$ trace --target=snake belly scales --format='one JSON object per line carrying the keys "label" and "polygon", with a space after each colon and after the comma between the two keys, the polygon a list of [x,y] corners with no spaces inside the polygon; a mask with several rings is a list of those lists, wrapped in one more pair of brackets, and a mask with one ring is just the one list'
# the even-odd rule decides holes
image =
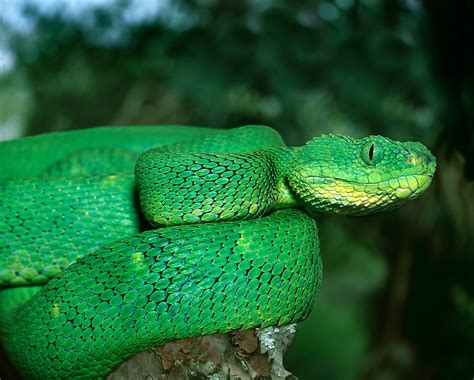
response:
{"label": "snake belly scales", "polygon": [[220,332],[293,323],[304,319],[312,309],[321,281],[322,271],[316,223],[305,211],[359,215],[392,209],[422,193],[429,185],[436,169],[436,160],[426,147],[416,142],[398,142],[379,136],[357,139],[336,135],[322,135],[299,147],[286,147],[278,133],[266,126],[248,126],[226,130],[177,126],[105,127],[41,135],[0,143],[0,297],[2,342],[11,360],[25,378],[103,378],[133,354],[172,340]]}

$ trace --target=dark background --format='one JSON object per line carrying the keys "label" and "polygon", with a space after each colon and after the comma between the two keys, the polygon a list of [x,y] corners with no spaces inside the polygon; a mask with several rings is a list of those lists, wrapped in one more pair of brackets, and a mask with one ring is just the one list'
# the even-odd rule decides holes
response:
{"label": "dark background", "polygon": [[280,131],[289,145],[297,145],[323,133],[339,133],[359,137],[377,133],[394,139],[422,141],[438,158],[438,168],[432,187],[419,199],[393,213],[361,218],[318,216],[325,273],[320,299],[309,319],[300,325],[296,340],[284,359],[288,369],[302,379],[473,379],[474,373],[474,3],[470,1],[368,0],[289,1],[181,0],[166,3],[165,11],[140,21],[129,22],[127,16],[140,2],[119,1],[92,7],[77,17],[60,10],[44,13],[33,0],[22,9],[32,29],[23,33],[2,22],[0,40],[10,50],[16,64],[0,77],[0,134],[2,138],[101,125],[184,124],[227,128],[247,124],[267,124]]}

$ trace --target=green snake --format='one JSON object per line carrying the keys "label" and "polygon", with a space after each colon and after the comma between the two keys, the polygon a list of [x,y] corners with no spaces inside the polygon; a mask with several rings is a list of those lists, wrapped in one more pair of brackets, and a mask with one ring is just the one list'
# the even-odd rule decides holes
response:
{"label": "green snake", "polygon": [[426,147],[416,142],[398,142],[379,136],[356,139],[328,134],[314,139],[300,147],[286,147],[277,131],[265,126],[248,126],[227,130],[173,126],[157,127],[106,127],[41,135],[0,143],[0,184],[0,301],[3,344],[12,361],[25,378],[102,378],[133,354],[172,340],[220,332],[293,323],[304,319],[312,309],[321,282],[322,270],[316,224],[306,211],[358,215],[392,209],[419,195],[428,187],[435,172],[436,160]]}

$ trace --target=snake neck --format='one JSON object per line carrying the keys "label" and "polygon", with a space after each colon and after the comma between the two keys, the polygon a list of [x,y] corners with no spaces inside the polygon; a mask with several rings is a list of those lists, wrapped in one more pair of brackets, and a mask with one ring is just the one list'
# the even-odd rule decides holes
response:
{"label": "snake neck", "polygon": [[303,206],[294,190],[289,186],[288,174],[291,170],[292,159],[296,149],[292,147],[281,147],[269,150],[269,154],[273,157],[278,174],[278,180],[275,187],[276,196],[274,204],[272,208],[275,209],[280,209]]}

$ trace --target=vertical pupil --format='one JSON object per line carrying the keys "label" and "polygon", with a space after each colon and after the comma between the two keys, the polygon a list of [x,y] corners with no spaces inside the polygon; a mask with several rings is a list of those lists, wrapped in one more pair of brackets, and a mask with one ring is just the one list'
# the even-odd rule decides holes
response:
{"label": "vertical pupil", "polygon": [[374,151],[374,144],[371,144],[370,148],[369,149],[369,158],[372,162]]}

